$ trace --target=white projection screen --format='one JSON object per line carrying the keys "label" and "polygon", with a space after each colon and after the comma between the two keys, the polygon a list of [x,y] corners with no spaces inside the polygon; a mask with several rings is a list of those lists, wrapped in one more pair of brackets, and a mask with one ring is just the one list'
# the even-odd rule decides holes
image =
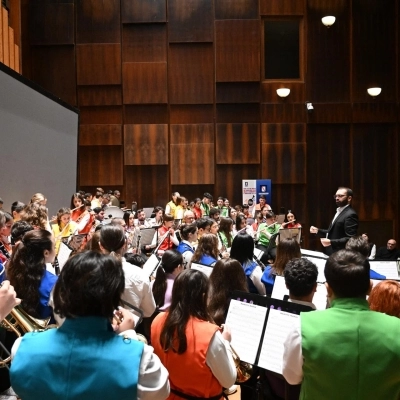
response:
{"label": "white projection screen", "polygon": [[0,63],[0,147],[1,151],[0,160],[0,196],[4,201],[3,210],[10,212],[11,204],[16,200],[28,203],[33,194],[39,192],[44,194],[48,198],[49,217],[53,216],[60,207],[69,207],[71,196],[76,190],[77,184],[77,148],[79,115],[78,110],[47,93],[42,88],[6,67]]}

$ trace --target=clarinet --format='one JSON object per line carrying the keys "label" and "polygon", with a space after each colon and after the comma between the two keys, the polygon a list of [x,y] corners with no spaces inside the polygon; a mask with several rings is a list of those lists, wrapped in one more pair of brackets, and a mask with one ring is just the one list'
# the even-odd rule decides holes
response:
{"label": "clarinet", "polygon": [[262,262],[257,256],[253,254],[253,258],[261,268],[262,270],[263,271],[264,271],[266,267]]}

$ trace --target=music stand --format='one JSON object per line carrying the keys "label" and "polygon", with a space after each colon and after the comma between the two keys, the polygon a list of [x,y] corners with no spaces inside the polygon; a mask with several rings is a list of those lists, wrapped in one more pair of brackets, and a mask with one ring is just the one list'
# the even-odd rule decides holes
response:
{"label": "music stand", "polygon": [[279,234],[279,241],[282,240],[286,239],[293,238],[300,244],[301,236],[301,229],[300,227],[298,228],[288,228],[280,229]]}

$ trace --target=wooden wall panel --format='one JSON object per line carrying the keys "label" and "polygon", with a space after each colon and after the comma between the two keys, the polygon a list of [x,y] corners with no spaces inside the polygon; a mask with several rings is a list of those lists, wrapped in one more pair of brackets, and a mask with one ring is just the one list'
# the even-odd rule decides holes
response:
{"label": "wooden wall panel", "polygon": [[80,125],[79,130],[79,146],[87,146],[122,145],[122,125]]}
{"label": "wooden wall panel", "polygon": [[168,108],[167,104],[150,104],[146,105],[124,105],[124,124],[163,124],[168,123]]}
{"label": "wooden wall panel", "polygon": [[31,79],[53,94],[59,97],[66,102],[72,105],[76,105],[76,84],[75,65],[74,48],[71,46],[38,46],[32,54],[31,63]]}
{"label": "wooden wall panel", "polygon": [[86,186],[114,186],[123,185],[123,150],[122,146],[82,146],[79,150],[79,185]]}
{"label": "wooden wall panel", "polygon": [[215,0],[215,19],[254,19],[258,18],[258,0]]}
{"label": "wooden wall panel", "polygon": [[352,119],[354,123],[378,123],[382,122],[389,123],[394,123],[399,121],[399,111],[397,105],[394,103],[388,103],[375,102],[371,103],[353,103],[353,110]]}
{"label": "wooden wall panel", "polygon": [[14,42],[17,46],[21,47],[21,0],[9,0],[10,7],[9,10],[9,24],[14,30]]}
{"label": "wooden wall panel", "polygon": [[260,0],[260,14],[263,15],[301,15],[305,14],[305,8],[306,0],[295,0],[297,1],[289,0]]}
{"label": "wooden wall panel", "polygon": [[306,124],[261,124],[261,143],[306,143]]}
{"label": "wooden wall panel", "polygon": [[283,104],[261,104],[261,122],[278,123],[297,123],[306,122],[307,118],[307,113],[306,108],[304,104]]}
{"label": "wooden wall panel", "polygon": [[122,33],[123,37],[122,48],[122,58],[123,62],[167,62],[167,41],[166,24],[131,24],[129,25],[124,25]]}
{"label": "wooden wall panel", "polygon": [[111,85],[109,86],[80,86],[77,88],[78,98],[78,104],[81,106],[94,106],[98,105],[102,106],[109,105],[122,105],[122,91],[121,86],[117,85]]}
{"label": "wooden wall panel", "polygon": [[216,104],[216,123],[243,123],[260,122],[260,108],[259,104]]}
{"label": "wooden wall panel", "polygon": [[135,23],[166,22],[166,0],[134,0],[136,1],[128,0],[121,0],[121,14],[123,23]]}
{"label": "wooden wall panel", "polygon": [[260,82],[220,82],[216,84],[216,103],[260,103]]}
{"label": "wooden wall panel", "polygon": [[120,15],[120,0],[104,0],[100,1],[96,0],[79,0],[76,2],[77,6],[77,16],[76,43],[121,43]]}
{"label": "wooden wall panel", "polygon": [[51,45],[74,44],[75,40],[74,4],[69,3],[47,3],[29,2],[29,40],[31,45]]}
{"label": "wooden wall panel", "polygon": [[106,85],[121,84],[121,48],[120,44],[91,44],[89,45],[76,45],[77,69],[77,81],[78,85]]}
{"label": "wooden wall panel", "polygon": [[14,39],[14,30],[10,27],[8,27],[9,33],[8,37],[9,39],[9,45],[8,43],[9,49],[9,67],[14,70],[15,68],[15,52],[14,54],[15,49],[14,44],[15,46]]}
{"label": "wooden wall panel", "polygon": [[397,189],[395,184],[397,177],[397,172],[394,166],[398,163],[396,147],[398,140],[396,137],[394,125],[360,124],[353,125],[353,134],[354,140],[352,153],[355,200],[357,205],[357,209],[360,219],[375,220],[385,220],[397,218],[397,212],[396,195]]}
{"label": "wooden wall panel", "polygon": [[167,63],[163,62],[161,63],[123,63],[122,69],[123,79],[123,100],[124,104],[155,103],[167,103],[168,98],[167,87]]}
{"label": "wooden wall panel", "polygon": [[306,166],[306,143],[262,143],[262,170],[265,175],[272,180],[273,184],[303,184],[307,183]]}
{"label": "wooden wall panel", "polygon": [[168,0],[168,36],[169,42],[213,42],[214,38],[213,21],[213,0]]}
{"label": "wooden wall panel", "polygon": [[3,50],[3,7],[1,7],[0,10],[0,62],[3,63],[4,63]]}
{"label": "wooden wall panel", "polygon": [[260,164],[260,124],[216,124],[216,164]]}
{"label": "wooden wall panel", "polygon": [[160,124],[158,125],[124,125],[124,147],[125,165],[168,165],[168,125],[164,124]]}
{"label": "wooden wall panel", "polygon": [[[350,11],[351,3],[347,0],[307,0],[307,60],[307,100],[324,103],[333,102],[349,102],[351,86],[350,81]],[[322,24],[321,19],[324,15],[335,15],[338,21],[328,29]]]}
{"label": "wooden wall panel", "polygon": [[[304,82],[288,82],[266,81],[261,82],[261,103],[275,103],[284,104],[303,103],[307,100],[305,97],[305,86]],[[288,88],[291,90],[289,95],[285,98],[280,98],[277,94],[276,90],[280,88]]]}
{"label": "wooden wall panel", "polygon": [[195,143],[191,144],[171,144],[170,148],[171,156],[170,165],[171,185],[187,185],[210,184],[214,184],[215,181],[214,176],[214,143]]}
{"label": "wooden wall panel", "polygon": [[169,95],[169,102],[172,104],[206,104],[213,103],[214,99],[214,74],[213,63],[214,57],[212,44],[205,44],[181,44],[171,45],[169,51],[169,64],[168,73]]}
{"label": "wooden wall panel", "polygon": [[189,144],[189,145],[197,143],[208,143],[206,144],[214,143],[214,124],[172,124],[170,130],[171,130],[170,137],[170,143],[173,144]]}
{"label": "wooden wall panel", "polygon": [[0,8],[1,12],[2,24],[2,38],[3,58],[3,63],[7,66],[9,66],[9,43],[8,32],[9,34],[8,25],[8,13],[6,9],[2,6]]}
{"label": "wooden wall panel", "polygon": [[214,122],[214,107],[211,103],[210,105],[170,105],[170,124],[190,124],[205,123]]}
{"label": "wooden wall panel", "polygon": [[122,124],[122,106],[93,106],[91,107],[80,107],[80,124]]}
{"label": "wooden wall panel", "polygon": [[353,19],[353,67],[352,71],[353,77],[352,81],[353,99],[354,102],[367,102],[371,101],[371,97],[367,93],[367,88],[377,86],[382,88],[382,92],[379,97],[379,101],[394,101],[396,98],[396,92],[394,83],[396,80],[396,56],[399,52],[399,47],[396,38],[396,21],[398,30],[398,16],[396,16],[396,0],[384,0],[380,1],[368,0],[352,0],[353,7],[352,11]]}
{"label": "wooden wall panel", "polygon": [[215,22],[216,52],[216,82],[222,82],[253,81],[260,81],[260,20],[221,20]]}
{"label": "wooden wall panel", "polygon": [[313,103],[314,111],[310,112],[306,112],[307,118],[308,123],[323,123],[327,124],[338,123],[350,123],[352,120],[352,110],[351,103],[344,103],[340,104],[334,103],[327,103],[323,104],[317,103]]}

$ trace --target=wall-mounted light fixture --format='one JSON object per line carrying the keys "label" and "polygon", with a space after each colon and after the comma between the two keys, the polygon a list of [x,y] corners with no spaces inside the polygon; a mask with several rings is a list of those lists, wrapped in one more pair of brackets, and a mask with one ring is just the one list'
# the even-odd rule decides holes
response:
{"label": "wall-mounted light fixture", "polygon": [[329,28],[331,26],[335,23],[336,18],[333,16],[326,16],[322,18],[322,22],[325,26]]}
{"label": "wall-mounted light fixture", "polygon": [[288,88],[280,88],[276,90],[278,96],[282,98],[286,98],[290,93],[290,89]]}
{"label": "wall-mounted light fixture", "polygon": [[367,91],[370,96],[374,97],[378,96],[381,92],[382,89],[379,87],[371,87],[373,88],[368,88]]}

